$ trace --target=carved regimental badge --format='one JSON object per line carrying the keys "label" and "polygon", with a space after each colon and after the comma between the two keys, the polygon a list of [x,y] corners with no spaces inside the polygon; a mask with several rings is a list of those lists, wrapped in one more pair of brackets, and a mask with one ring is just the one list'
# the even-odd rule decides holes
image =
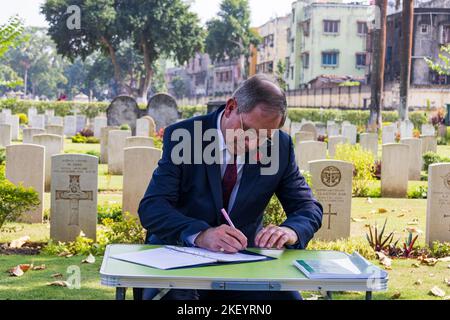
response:
{"label": "carved regimental badge", "polygon": [[341,179],[341,172],[337,167],[331,166],[327,166],[329,167],[324,168],[321,173],[321,179],[322,183],[328,187],[334,187],[338,185],[340,183]]}

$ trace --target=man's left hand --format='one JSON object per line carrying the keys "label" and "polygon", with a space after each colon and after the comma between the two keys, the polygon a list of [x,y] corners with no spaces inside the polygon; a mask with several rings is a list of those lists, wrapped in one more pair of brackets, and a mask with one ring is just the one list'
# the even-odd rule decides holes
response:
{"label": "man's left hand", "polygon": [[257,235],[255,239],[255,244],[257,247],[270,249],[271,248],[282,249],[286,245],[293,245],[298,242],[298,238],[295,231],[287,227],[281,227],[272,225],[268,225],[268,226],[261,230]]}

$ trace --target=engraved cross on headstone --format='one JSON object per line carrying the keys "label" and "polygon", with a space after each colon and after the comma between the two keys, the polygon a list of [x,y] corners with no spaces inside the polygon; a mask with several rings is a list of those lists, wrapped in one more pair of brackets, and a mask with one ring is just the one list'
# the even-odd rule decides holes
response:
{"label": "engraved cross on headstone", "polygon": [[331,217],[332,215],[337,216],[337,212],[331,212],[331,206],[333,205],[329,204],[328,206],[329,208],[328,212],[325,212],[322,214],[327,215],[328,215],[328,230],[332,229],[331,228]]}
{"label": "engraved cross on headstone", "polygon": [[80,175],[70,175],[69,184],[69,190],[56,190],[56,200],[70,200],[70,207],[69,226],[79,226],[79,201],[86,200],[93,200],[93,191],[85,191],[81,190],[80,181]]}

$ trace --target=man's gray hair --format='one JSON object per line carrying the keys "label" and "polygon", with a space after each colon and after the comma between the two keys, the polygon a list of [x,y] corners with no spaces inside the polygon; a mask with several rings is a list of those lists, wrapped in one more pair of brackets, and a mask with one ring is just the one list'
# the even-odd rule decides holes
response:
{"label": "man's gray hair", "polygon": [[232,97],[236,99],[239,113],[247,113],[254,109],[259,104],[263,104],[264,109],[269,112],[279,112],[282,117],[281,127],[284,124],[287,113],[287,104],[285,92],[274,82],[264,75],[256,75],[243,82],[234,93]]}

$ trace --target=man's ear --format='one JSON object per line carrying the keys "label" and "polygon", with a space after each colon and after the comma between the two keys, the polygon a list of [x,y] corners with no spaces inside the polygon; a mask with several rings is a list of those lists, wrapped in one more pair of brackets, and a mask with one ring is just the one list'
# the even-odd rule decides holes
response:
{"label": "man's ear", "polygon": [[230,98],[229,100],[228,98],[226,105],[224,113],[224,115],[228,118],[232,112],[232,111],[236,109],[237,107],[236,99],[232,98]]}

